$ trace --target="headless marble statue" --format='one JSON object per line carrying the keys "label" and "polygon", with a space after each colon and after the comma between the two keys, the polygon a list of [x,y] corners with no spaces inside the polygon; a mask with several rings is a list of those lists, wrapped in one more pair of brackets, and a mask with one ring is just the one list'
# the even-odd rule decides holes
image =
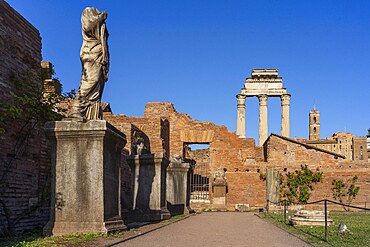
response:
{"label": "headless marble statue", "polygon": [[108,35],[105,22],[107,15],[106,11],[100,12],[95,8],[89,7],[83,11],[81,19],[83,42],[80,52],[80,58],[82,66],[82,74],[79,88],[73,100],[72,107],[68,114],[68,118],[78,121],[98,120],[102,119],[101,99],[105,83],[108,79],[109,61],[109,54],[107,41]]}

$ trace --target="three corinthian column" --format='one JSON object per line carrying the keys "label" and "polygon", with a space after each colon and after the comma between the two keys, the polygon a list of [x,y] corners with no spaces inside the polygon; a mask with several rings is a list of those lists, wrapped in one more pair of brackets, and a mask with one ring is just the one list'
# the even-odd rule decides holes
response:
{"label": "three corinthian column", "polygon": [[[261,95],[257,95],[259,100],[259,146],[262,146],[266,140],[268,136],[268,113],[267,109],[268,103],[268,95],[263,94]],[[286,137],[290,137],[290,109],[289,111],[290,105],[290,94],[284,94],[279,97],[281,97],[282,116],[281,117],[281,135]],[[245,109],[246,95],[238,94],[237,97],[237,129],[236,134],[241,138],[245,138],[246,134],[245,127]]]}

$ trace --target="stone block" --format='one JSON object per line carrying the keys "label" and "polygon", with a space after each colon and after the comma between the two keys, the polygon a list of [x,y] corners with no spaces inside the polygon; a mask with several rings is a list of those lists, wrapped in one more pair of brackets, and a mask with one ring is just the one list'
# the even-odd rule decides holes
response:
{"label": "stone block", "polygon": [[131,169],[133,194],[132,195],[133,206],[127,216],[127,220],[131,222],[158,221],[170,218],[170,214],[167,208],[166,201],[166,170],[169,164],[169,160],[161,152],[156,154],[148,154],[128,156],[127,161]]}
{"label": "stone block", "polygon": [[[325,213],[324,211],[312,210],[300,210],[292,217],[290,221],[293,225],[302,226],[325,226]],[[329,225],[333,225],[334,223],[333,219],[327,218],[327,224]],[[329,211],[327,211],[327,215],[329,215]]]}
{"label": "stone block", "polygon": [[227,182],[224,169],[220,168],[215,172],[214,177],[214,179],[212,183],[212,189],[213,193],[212,198],[212,209],[226,209],[226,200],[227,186]]}
{"label": "stone block", "polygon": [[166,193],[167,207],[171,215],[185,214],[189,213],[190,189],[190,183],[188,174],[190,166],[190,164],[186,163],[171,161],[167,169],[166,188]]}
{"label": "stone block", "polygon": [[280,202],[280,178],[279,171],[277,170],[271,169],[267,169],[266,172],[266,197],[268,203],[277,204]]}
{"label": "stone block", "polygon": [[48,122],[45,126],[45,131],[52,144],[52,168],[51,211],[50,220],[44,228],[44,235],[60,235],[97,232],[106,233],[117,230],[122,230],[126,228],[121,217],[120,192],[121,160],[121,151],[126,142],[126,136],[104,120],[91,120],[86,123],[71,121]]}
{"label": "stone block", "polygon": [[235,204],[235,211],[241,212],[245,212],[250,211],[250,207],[249,204]]}

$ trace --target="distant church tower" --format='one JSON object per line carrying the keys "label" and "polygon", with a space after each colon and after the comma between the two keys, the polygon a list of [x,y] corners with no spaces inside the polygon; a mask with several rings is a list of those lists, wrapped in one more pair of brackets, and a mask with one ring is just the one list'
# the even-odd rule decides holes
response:
{"label": "distant church tower", "polygon": [[309,140],[320,140],[320,113],[317,109],[316,111],[315,106],[314,109],[310,111],[309,116]]}

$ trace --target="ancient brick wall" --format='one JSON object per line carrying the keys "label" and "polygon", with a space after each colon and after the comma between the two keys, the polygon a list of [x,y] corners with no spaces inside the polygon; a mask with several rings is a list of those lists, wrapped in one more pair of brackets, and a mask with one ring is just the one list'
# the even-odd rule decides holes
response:
{"label": "ancient brick wall", "polygon": [[226,176],[228,183],[228,189],[229,193],[227,195],[227,207],[229,210],[233,210],[235,204],[249,204],[250,207],[264,207],[266,204],[266,182],[260,179],[260,173],[253,171],[245,172],[240,171],[236,172],[227,172]]}
{"label": "ancient brick wall", "polygon": [[267,159],[266,162],[272,165],[286,167],[290,169],[299,168],[301,164],[305,164],[314,169],[319,168],[321,169],[326,167],[335,165],[339,160],[343,160],[343,157],[327,151],[316,148],[312,148],[308,145],[293,141],[283,137],[278,136],[274,134],[270,136],[265,144],[266,155]]}
{"label": "ancient brick wall", "polygon": [[[166,149],[168,143],[169,157],[172,157],[177,154],[183,155],[184,143],[210,143],[209,154],[209,174],[213,174],[216,169],[221,167],[227,169],[226,176],[230,173],[236,172],[247,173],[252,171],[257,172],[256,160],[263,160],[263,154],[262,149],[255,147],[254,139],[248,138],[242,139],[238,138],[235,134],[227,131],[226,127],[215,125],[209,122],[202,122],[192,119],[186,114],[182,114],[177,112],[172,104],[163,102],[151,102],[146,105],[144,117],[129,117],[122,115],[114,115],[110,113],[104,113],[104,119],[112,124],[127,135],[128,143],[126,147],[132,154],[132,128],[134,126],[144,132],[150,138],[150,148],[152,153],[161,152]],[[243,185],[251,183],[248,181],[240,180],[241,186],[238,186],[237,182],[229,182],[233,189],[230,189],[228,195],[230,204],[241,203],[245,203],[247,199],[237,196],[246,191],[251,191],[250,187]],[[163,131],[169,134],[169,143],[163,136]],[[165,118],[169,123],[162,124]],[[256,178],[260,177],[257,173]]]}
{"label": "ancient brick wall", "polygon": [[197,143],[201,143],[210,144],[210,157],[211,169],[215,170],[220,167],[226,168],[230,171],[247,169],[245,163],[249,161],[251,164],[255,164],[256,151],[254,139],[250,138],[239,139],[234,132],[228,132],[227,128],[223,126],[218,126],[210,122],[203,122],[191,119],[187,114],[182,114],[177,112],[172,104],[161,102],[151,102],[146,105],[144,116],[149,119],[160,116],[165,117],[170,121],[170,156],[178,154],[182,155],[184,143],[194,144]]}
{"label": "ancient brick wall", "polygon": [[[324,181],[316,186],[311,199],[331,198],[331,181],[335,178],[347,178],[355,175],[359,176],[360,193],[355,202],[369,201],[368,194],[370,188],[369,184],[369,168],[362,163],[346,162],[343,156],[298,142],[291,139],[272,134],[263,147],[257,147],[253,138],[238,138],[234,133],[230,132],[223,126],[218,126],[208,122],[202,122],[192,119],[186,114],[178,113],[172,104],[161,102],[151,102],[146,105],[144,117],[130,117],[115,115],[105,115],[105,118],[117,127],[124,123],[136,125],[150,137],[152,151],[157,152],[163,149],[163,144],[152,138],[158,138],[160,132],[159,119],[167,119],[169,123],[169,152],[171,157],[177,154],[183,155],[184,144],[208,143],[211,147],[207,150],[208,156],[201,152],[190,152],[199,163],[209,158],[209,177],[218,168],[227,168],[226,177],[228,181],[227,207],[232,210],[235,204],[248,204],[252,207],[263,207],[266,203],[266,182],[260,179],[260,174],[265,172],[267,167],[279,170],[281,174],[299,169],[301,165],[308,165],[311,170],[319,169],[324,172]],[[131,127],[120,129],[125,133],[129,133]]]}
{"label": "ancient brick wall", "polygon": [[164,153],[169,152],[169,146],[165,144],[167,140],[168,144],[169,134],[169,130],[170,126],[169,122],[165,119],[157,116],[152,118],[140,117],[130,117],[123,115],[116,115],[107,112],[103,114],[103,118],[107,121],[113,125],[122,132],[126,134],[127,138],[127,143],[125,147],[129,152],[130,154],[134,154],[134,145],[136,140],[133,139],[135,129],[140,131],[149,138],[148,147],[151,153]]}
{"label": "ancient brick wall", "polygon": [[0,1],[0,11],[1,15],[0,22],[0,48],[1,52],[0,61],[0,96],[3,100],[4,97],[9,98],[9,91],[14,91],[15,87],[10,77],[18,72],[36,71],[40,66],[41,58],[41,38],[38,30],[34,27],[4,1]]}
{"label": "ancient brick wall", "polygon": [[188,158],[192,159],[196,161],[196,164],[204,165],[208,165],[210,161],[210,150],[207,148],[203,149],[193,150],[189,150],[188,153]]}
{"label": "ancient brick wall", "polygon": [[[27,124],[8,121],[5,126],[6,132],[0,135],[0,235],[5,235],[11,233],[18,233],[36,228],[42,228],[49,218],[49,207],[48,198],[50,194],[50,167],[46,143],[43,131],[37,127],[32,130],[32,122]],[[42,86],[42,81],[38,80],[41,58],[41,38],[38,30],[13,9],[4,1],[0,1],[0,102],[11,102],[13,93],[19,93],[18,87]],[[17,77],[27,75],[30,80],[17,81]]]}
{"label": "ancient brick wall", "polygon": [[160,116],[167,118],[170,123],[170,156],[178,154],[183,155],[183,150],[184,144],[207,143],[210,145],[209,152],[209,174],[212,174],[218,168],[226,168],[226,178],[228,179],[229,187],[227,197],[227,201],[231,208],[238,203],[247,203],[251,205],[263,204],[265,196],[262,200],[255,201],[255,198],[265,193],[264,182],[259,179],[258,169],[258,162],[263,160],[263,148],[255,146],[255,141],[251,138],[238,138],[235,133],[228,131],[226,127],[222,126],[218,126],[210,122],[203,122],[191,119],[187,114],[182,114],[177,112],[172,104],[161,102],[151,102],[146,105],[144,114],[145,118],[152,118]]}
{"label": "ancient brick wall", "polygon": [[279,170],[281,174],[285,174],[284,169],[289,172],[294,172],[295,170],[299,170],[301,165],[307,165],[311,170],[316,171],[318,168],[323,174],[323,181],[315,185],[310,201],[319,200],[324,198],[333,200],[331,188],[333,179],[341,179],[346,180],[355,176],[359,177],[357,185],[360,186],[360,191],[357,197],[353,202],[355,204],[360,204],[366,201],[369,202],[370,198],[370,188],[369,184],[370,178],[370,164],[358,161],[359,162],[352,162],[329,152],[298,143],[276,135],[271,135],[265,144],[267,147],[267,167]]}
{"label": "ancient brick wall", "polygon": [[122,175],[121,179],[122,191],[122,212],[125,216],[126,212],[132,208],[132,200],[131,196],[132,190],[132,176],[130,168],[126,160],[127,156],[137,154],[136,149],[137,137],[139,136],[146,140],[145,141],[146,151],[153,153],[163,153],[168,156],[169,152],[169,132],[170,124],[167,119],[158,117],[153,118],[137,117],[130,117],[123,115],[115,115],[110,112],[103,112],[103,118],[126,135],[127,142],[122,153]]}

